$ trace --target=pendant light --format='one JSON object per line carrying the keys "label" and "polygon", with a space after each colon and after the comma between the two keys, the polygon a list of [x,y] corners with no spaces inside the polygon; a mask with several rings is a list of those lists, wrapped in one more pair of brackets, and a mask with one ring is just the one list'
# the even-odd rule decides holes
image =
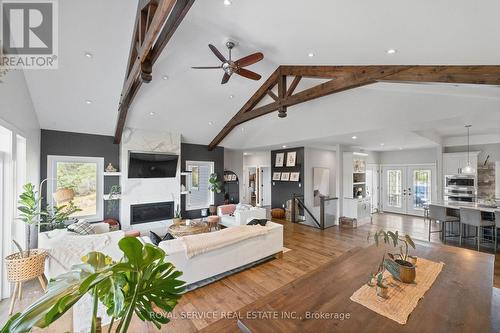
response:
{"label": "pendant light", "polygon": [[469,174],[473,174],[475,173],[475,169],[471,166],[470,159],[469,154],[470,156],[470,129],[471,125],[465,125],[465,126],[467,129],[467,165],[466,167],[462,169],[462,173]]}

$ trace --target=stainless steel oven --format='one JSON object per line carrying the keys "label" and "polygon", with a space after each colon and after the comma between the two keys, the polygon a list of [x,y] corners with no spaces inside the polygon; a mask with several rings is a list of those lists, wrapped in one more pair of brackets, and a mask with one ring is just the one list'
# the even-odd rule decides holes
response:
{"label": "stainless steel oven", "polygon": [[445,201],[462,202],[475,202],[477,194],[477,180],[475,175],[445,175],[444,199]]}

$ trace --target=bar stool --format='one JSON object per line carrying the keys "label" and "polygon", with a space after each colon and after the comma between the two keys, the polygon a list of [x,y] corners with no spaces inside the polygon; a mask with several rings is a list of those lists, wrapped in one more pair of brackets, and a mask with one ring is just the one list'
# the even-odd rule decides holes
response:
{"label": "bar stool", "polygon": [[476,229],[476,235],[472,237],[476,238],[477,247],[477,251],[481,250],[480,249],[480,241],[482,237],[483,228],[488,227],[495,227],[495,222],[493,221],[483,220],[481,215],[481,211],[476,209],[466,208],[461,207],[460,210],[460,245],[462,244],[463,232],[464,226],[474,226]]}
{"label": "bar stool", "polygon": [[[446,215],[447,212],[445,207],[430,204],[429,207],[428,217],[429,221],[429,233],[428,238],[430,242],[431,233],[437,233],[435,232],[441,233],[442,238],[445,243],[446,241],[446,223],[458,223],[460,222],[459,218]],[[431,229],[432,220],[438,221],[442,223],[441,230],[437,230],[433,231]],[[452,233],[451,237],[456,237],[459,235],[453,235]]]}
{"label": "bar stool", "polygon": [[494,232],[495,240],[495,246],[494,251],[496,254],[497,248],[497,244],[498,230],[500,227],[500,211],[495,211],[495,224],[496,222],[495,229],[495,234]]}

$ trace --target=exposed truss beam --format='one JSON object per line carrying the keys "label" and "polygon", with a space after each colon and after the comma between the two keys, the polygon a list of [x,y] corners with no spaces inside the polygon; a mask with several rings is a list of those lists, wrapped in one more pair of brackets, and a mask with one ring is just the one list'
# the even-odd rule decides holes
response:
{"label": "exposed truss beam", "polygon": [[[278,110],[279,117],[285,116],[288,107],[328,95],[378,82],[423,83],[444,83],[500,85],[500,66],[493,65],[489,66],[414,66],[410,65],[404,66],[384,65],[382,66],[281,66],[272,74],[243,107],[225,126],[209,145],[210,150],[216,147],[231,131],[235,127],[245,122]],[[331,79],[326,82],[296,93],[294,92],[302,77],[312,78]],[[256,104],[276,85],[278,85],[278,99],[271,103],[255,108]],[[286,91],[286,76],[295,76],[290,86]]]}
{"label": "exposed truss beam", "polygon": [[152,79],[152,69],[154,64],[191,7],[195,0],[140,0],[138,6],[136,17],[135,26],[130,50],[125,81],[123,87],[120,99],[119,108],[119,114],[115,132],[114,143],[120,143],[123,130],[125,126],[128,110],[133,100],[143,83],[149,83]]}

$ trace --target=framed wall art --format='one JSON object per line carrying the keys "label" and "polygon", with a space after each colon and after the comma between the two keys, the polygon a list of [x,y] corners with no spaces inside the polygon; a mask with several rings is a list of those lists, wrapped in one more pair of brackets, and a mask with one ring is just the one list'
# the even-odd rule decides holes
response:
{"label": "framed wall art", "polygon": [[281,179],[281,172],[275,172],[274,171],[272,180],[275,181],[280,181]]}
{"label": "framed wall art", "polygon": [[281,181],[289,181],[290,173],[288,172],[285,172],[281,173]]}
{"label": "framed wall art", "polygon": [[275,163],[275,167],[283,167],[284,161],[284,153],[278,153],[276,154]]}
{"label": "framed wall art", "polygon": [[287,153],[287,157],[286,166],[289,167],[294,167],[296,164],[296,153],[295,151],[293,152],[289,152]]}

